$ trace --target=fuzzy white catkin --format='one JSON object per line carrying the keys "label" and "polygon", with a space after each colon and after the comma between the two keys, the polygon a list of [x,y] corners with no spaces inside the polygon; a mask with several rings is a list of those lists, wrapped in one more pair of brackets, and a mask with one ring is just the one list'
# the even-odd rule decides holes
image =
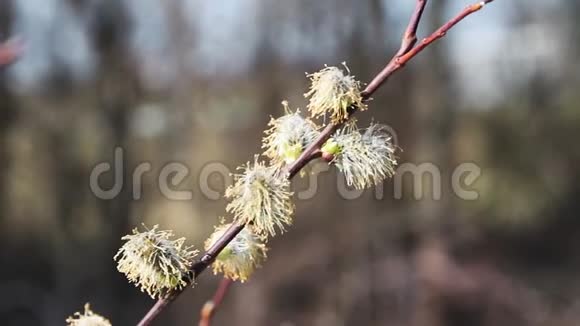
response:
{"label": "fuzzy white catkin", "polygon": [[193,263],[193,259],[198,252],[184,245],[185,239],[183,238],[172,240],[173,235],[172,231],[159,231],[157,225],[151,229],[140,233],[136,228],[130,235],[126,235],[121,239],[126,240],[114,258],[117,262],[117,269],[124,274],[133,283],[153,298],[161,298],[173,290],[182,288],[190,282],[189,268]]}
{"label": "fuzzy white catkin", "polygon": [[319,135],[318,127],[315,123],[301,115],[299,110],[293,112],[288,108],[288,103],[284,101],[285,114],[277,119],[272,119],[269,123],[270,128],[265,131],[262,148],[266,149],[264,155],[269,158],[273,165],[281,165],[293,163],[307,146],[311,144]]}
{"label": "fuzzy white catkin", "polygon": [[[395,156],[395,146],[392,142],[392,137],[385,126],[380,124],[371,124],[362,134],[356,127],[354,123],[351,123],[337,132],[327,143],[332,143],[335,149],[334,156],[333,162],[337,167],[345,176],[348,185],[355,187],[357,189],[364,189],[378,184],[388,177],[392,177],[394,173],[394,168],[397,163]],[[325,146],[329,148],[332,146]]]}
{"label": "fuzzy white catkin", "polygon": [[291,198],[293,194],[290,190],[290,183],[286,176],[275,166],[266,166],[263,162],[259,162],[256,155],[253,165],[248,162],[245,166],[238,168],[244,172],[235,176],[235,183],[226,190],[226,197],[230,199],[230,203],[226,206],[226,210],[234,215],[235,221],[240,224],[246,224],[251,223],[259,235],[268,235],[275,236],[277,228],[280,232],[285,231],[285,226],[292,224],[292,217],[294,210],[294,205]]}
{"label": "fuzzy white catkin", "polygon": [[[242,230],[236,236],[220,253],[212,264],[214,274],[221,273],[227,278],[244,282],[249,278],[256,268],[260,266],[266,258],[267,248],[258,235],[254,231],[252,225],[248,225]],[[205,249],[207,250],[217,242],[232,224],[223,224],[215,228],[214,233],[205,241]]]}
{"label": "fuzzy white catkin", "polygon": [[89,302],[84,305],[84,313],[77,312],[72,316],[66,319],[67,326],[111,326],[110,321],[99,315],[91,311]]}
{"label": "fuzzy white catkin", "polygon": [[346,121],[349,117],[349,109],[352,105],[361,111],[367,110],[367,106],[364,102],[361,91],[361,83],[354,78],[350,73],[348,68],[344,62],[343,65],[347,71],[346,75],[342,69],[333,66],[324,68],[316,73],[308,74],[311,84],[309,91],[304,96],[309,99],[308,109],[313,117],[320,117],[329,114],[332,122],[338,123]]}

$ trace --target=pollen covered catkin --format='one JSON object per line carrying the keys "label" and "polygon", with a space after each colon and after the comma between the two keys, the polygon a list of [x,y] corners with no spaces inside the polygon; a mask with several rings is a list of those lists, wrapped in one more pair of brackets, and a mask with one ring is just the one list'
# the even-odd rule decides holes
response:
{"label": "pollen covered catkin", "polygon": [[319,135],[318,127],[315,123],[301,115],[299,110],[292,112],[289,108],[288,103],[284,100],[283,104],[285,111],[284,115],[276,119],[271,119],[268,125],[270,128],[265,131],[262,148],[266,149],[263,155],[269,158],[272,164],[280,166],[286,164],[291,164],[298,158],[305,148],[313,142]]}
{"label": "pollen covered catkin", "polygon": [[[267,248],[258,235],[254,231],[252,225],[248,225],[242,230],[236,236],[220,253],[212,264],[213,268],[214,274],[223,273],[225,277],[234,280],[239,280],[244,283],[249,278],[256,268],[260,267],[266,257]],[[215,244],[224,234],[231,224],[223,224],[215,228],[214,233],[205,241],[205,249],[207,250]]]}
{"label": "pollen covered catkin", "polygon": [[293,192],[290,191],[290,183],[287,177],[275,166],[267,166],[262,162],[258,161],[257,155],[251,165],[249,162],[244,166],[239,168],[244,173],[234,175],[235,179],[235,183],[226,190],[225,196],[232,201],[226,206],[226,210],[234,215],[235,221],[240,224],[246,224],[251,223],[258,234],[265,235],[275,236],[277,228],[280,232],[285,231],[285,227],[291,224],[293,219],[294,207],[292,200]]}
{"label": "pollen covered catkin", "polygon": [[198,251],[184,245],[185,238],[172,240],[173,231],[159,231],[157,224],[152,228],[140,233],[136,227],[130,235],[126,235],[122,239],[126,241],[114,257],[117,262],[117,269],[144,292],[148,293],[153,298],[162,298],[171,291],[185,287],[192,280],[188,269],[193,263],[193,258],[197,255]]}
{"label": "pollen covered catkin", "polygon": [[338,123],[345,122],[349,117],[349,109],[352,105],[361,111],[367,110],[367,106],[364,101],[361,91],[361,83],[352,76],[347,66],[343,63],[346,73],[342,69],[332,66],[327,66],[318,72],[307,75],[311,82],[310,90],[304,96],[309,99],[308,109],[313,117],[322,117],[329,113],[332,123]]}
{"label": "pollen covered catkin", "polygon": [[331,138],[326,143],[322,148],[323,153],[333,158],[332,161],[345,176],[348,185],[360,189],[364,189],[378,184],[388,177],[392,177],[394,173],[394,168],[397,164],[395,154],[395,146],[392,142],[392,137],[385,125],[372,123],[362,134],[353,121],[341,129]]}
{"label": "pollen covered catkin", "polygon": [[110,321],[103,317],[93,312],[90,308],[90,304],[86,303],[84,306],[84,313],[77,312],[72,316],[68,317],[66,320],[67,326],[111,326]]}

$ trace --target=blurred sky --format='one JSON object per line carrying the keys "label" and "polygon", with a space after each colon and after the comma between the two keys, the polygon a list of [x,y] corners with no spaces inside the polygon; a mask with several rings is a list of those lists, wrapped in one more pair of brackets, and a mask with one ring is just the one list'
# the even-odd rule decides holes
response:
{"label": "blurred sky", "polygon": [[[203,242],[224,210],[225,202],[201,196],[201,171],[215,162],[233,170],[257,151],[269,115],[281,114],[280,99],[304,104],[305,72],[346,61],[356,76],[369,79],[395,52],[416,0],[239,0],[235,1],[153,0],[0,0],[12,10],[0,41],[13,36],[25,41],[25,55],[15,64],[1,69],[0,89],[0,229],[0,266],[11,266],[0,271],[0,291],[16,294],[0,298],[1,325],[61,325],[64,318],[88,301],[119,325],[134,324],[151,303],[118,273],[111,258],[120,246],[122,236],[142,223],[175,230],[192,244]],[[409,323],[434,305],[435,314],[448,314],[446,307],[476,308],[474,315],[493,315],[493,308],[519,317],[516,307],[526,314],[560,303],[575,323],[546,325],[576,325],[580,315],[580,254],[580,204],[580,149],[575,140],[580,138],[578,17],[580,0],[497,0],[461,23],[443,40],[425,51],[377,95],[373,107],[386,107],[359,117],[389,123],[401,141],[400,163],[436,165],[441,172],[443,200],[432,200],[429,187],[437,182],[426,179],[422,199],[412,198],[417,184],[406,175],[402,199],[391,196],[397,183],[389,181],[377,188],[386,194],[375,200],[370,190],[356,200],[346,200],[337,188],[336,170],[321,174],[316,198],[299,202],[294,230],[273,241],[270,260],[252,281],[236,288],[215,324],[274,325],[335,325],[407,325],[528,325],[515,322]],[[126,186],[114,201],[99,200],[89,189],[89,176],[96,164],[112,161],[116,146],[124,148]],[[191,324],[193,314],[213,292],[218,278],[206,277],[162,318],[160,325]],[[172,161],[184,163],[192,172],[180,186],[195,193],[190,201],[170,201],[160,193],[158,171]],[[484,170],[473,188],[482,194],[478,201],[464,201],[453,195],[451,181],[458,163],[475,162]],[[418,37],[427,36],[442,16],[436,5],[445,3],[444,17],[450,18],[474,0],[430,0]],[[153,171],[144,174],[142,198],[132,200],[132,171],[140,163],[151,163]],[[547,301],[532,305],[520,298],[534,298],[537,289]],[[210,187],[222,190],[227,183],[216,173]],[[104,175],[103,184],[108,186],[116,172]],[[306,189],[303,178],[295,189]]]}
{"label": "blurred sky", "polygon": [[[337,57],[340,36],[356,28],[356,15],[345,15],[340,18],[320,15],[317,22],[304,21],[303,28],[296,26],[295,20],[304,6],[299,1],[281,6],[262,0],[230,1],[218,1],[183,0],[183,18],[187,31],[177,38],[171,33],[172,23],[168,18],[165,2],[154,0],[126,0],[121,3],[126,7],[132,27],[128,37],[133,54],[139,63],[140,72],[151,88],[169,88],[184,71],[207,77],[240,77],[249,71],[261,49],[261,42],[266,42],[288,63],[307,58],[318,64],[335,64],[332,60],[349,60]],[[485,15],[479,13],[462,23],[462,28],[453,30],[448,38],[446,50],[451,58],[465,102],[478,101],[478,107],[491,107],[504,96],[502,80],[513,78],[524,80],[542,68],[547,72],[558,73],[558,61],[551,60],[557,53],[561,54],[566,43],[561,33],[550,33],[550,24],[561,26],[561,21],[544,20],[515,28],[509,26],[518,10],[530,5],[546,13],[565,9],[560,0],[495,0],[503,4],[487,6]],[[89,5],[75,13],[65,0],[44,0],[40,6],[38,0],[20,0],[14,2],[16,19],[14,33],[26,41],[27,49],[26,54],[19,63],[10,68],[11,84],[16,92],[25,93],[41,89],[48,78],[57,69],[63,70],[76,83],[90,80],[97,66],[96,59],[88,38],[92,20],[88,8],[99,5],[97,0],[88,0]],[[415,2],[404,0],[383,0],[385,13],[397,28],[384,31],[394,39],[399,38]],[[346,5],[345,12],[358,13],[355,1],[318,0],[315,4],[323,14],[327,6]],[[505,42],[516,43],[526,40],[526,50],[520,53],[503,51]],[[449,18],[472,1],[463,0],[454,2],[446,10]],[[517,76],[505,76],[502,72],[503,66],[517,64],[520,72]],[[272,19],[278,28],[264,28]],[[177,64],[176,55],[181,57],[183,65]],[[427,30],[424,24],[420,35],[426,35]]]}

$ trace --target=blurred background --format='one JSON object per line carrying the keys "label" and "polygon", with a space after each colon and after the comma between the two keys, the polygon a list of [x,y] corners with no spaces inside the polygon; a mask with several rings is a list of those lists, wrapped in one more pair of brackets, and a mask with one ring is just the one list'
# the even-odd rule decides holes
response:
{"label": "blurred background", "polygon": [[[172,230],[199,248],[224,213],[224,199],[211,200],[200,191],[200,173],[207,164],[219,163],[231,170],[260,153],[260,140],[269,118],[282,113],[281,100],[288,99],[292,107],[306,107],[303,95],[309,85],[303,73],[345,61],[360,80],[369,81],[395,52],[415,2],[411,0],[224,1],[96,0],[0,0],[0,40],[18,37],[25,45],[24,53],[16,63],[0,69],[0,319],[3,325],[60,325],[86,302],[116,325],[134,325],[154,303],[120,275],[112,258],[122,243],[120,238],[142,223]],[[441,172],[441,199],[433,199],[432,178],[423,178],[423,195],[416,199],[412,177],[405,177],[401,199],[395,193],[392,180],[349,201],[337,185],[341,178],[333,168],[318,177],[318,190],[312,198],[298,201],[295,224],[287,233],[270,241],[269,260],[247,283],[234,285],[215,319],[215,325],[575,325],[580,321],[580,220],[575,212],[580,210],[580,71],[580,1],[498,0],[458,25],[447,37],[424,52],[376,93],[368,111],[357,117],[363,126],[372,119],[391,125],[398,137],[400,163],[433,163]],[[211,296],[221,278],[205,272],[194,289],[188,290],[156,321],[156,325],[196,325],[202,304]],[[89,177],[96,164],[113,161],[115,147],[123,148],[123,190],[110,201],[96,197],[89,186]],[[174,188],[193,192],[191,200],[168,200],[159,189],[158,172],[169,162],[181,162],[191,170],[186,180]],[[423,37],[472,1],[430,0],[419,34]],[[452,174],[461,163],[476,163],[482,174],[469,189],[479,192],[477,200],[460,200],[451,189]],[[133,170],[145,161],[153,168],[145,176],[140,200],[133,197]],[[222,193],[227,182],[218,173],[209,176],[210,188]],[[111,171],[100,178],[102,189],[112,188],[114,177]],[[296,191],[305,190],[307,178],[295,182]]]}

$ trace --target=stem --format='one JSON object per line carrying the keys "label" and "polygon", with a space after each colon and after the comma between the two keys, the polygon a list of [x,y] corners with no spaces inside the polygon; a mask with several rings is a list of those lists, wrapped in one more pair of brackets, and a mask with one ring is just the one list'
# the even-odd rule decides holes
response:
{"label": "stem", "polygon": [[0,67],[10,64],[17,60],[22,54],[23,50],[23,46],[22,42],[18,39],[10,39],[0,44]]}
{"label": "stem", "polygon": [[159,299],[154,305],[147,313],[138,324],[139,326],[144,325],[150,325],[151,322],[158,316],[160,312],[164,310],[167,305],[176,297],[176,293],[172,293],[168,298],[163,299]]}
{"label": "stem", "polygon": [[412,15],[407,28],[403,36],[401,46],[399,50],[395,56],[400,56],[407,52],[414,47],[417,41],[417,30],[427,3],[427,0],[417,0],[416,6],[414,11]]}
{"label": "stem", "polygon": [[427,4],[427,0],[417,0],[416,6],[408,25],[403,35],[400,48],[381,72],[370,82],[362,93],[365,98],[369,98],[381,85],[385,83],[392,74],[399,69],[394,69],[399,58],[409,52],[415,45],[417,41],[416,33],[425,8]]}
{"label": "stem", "polygon": [[[367,100],[397,71],[431,44],[445,36],[447,32],[463,19],[481,9],[494,0],[485,0],[467,7],[428,37],[424,39],[416,46],[417,39],[416,34],[427,0],[417,0],[416,6],[402,39],[401,46],[398,51],[379,74],[375,76],[362,92],[363,99]],[[320,148],[343,123],[331,123],[325,127],[321,133],[302,153],[298,159],[286,167],[287,177],[291,179],[307,164],[313,159],[317,157]],[[201,259],[192,266],[192,272],[196,278],[214,261],[217,256],[235,237],[245,226],[233,223],[224,233],[207,251]],[[139,323],[138,326],[148,326],[185,288],[172,292],[168,297],[159,300]],[[353,114],[358,110],[353,107],[349,113]]]}
{"label": "stem", "polygon": [[487,1],[482,1],[476,4],[471,5],[467,7],[456,16],[450,20],[442,26],[429,36],[425,38],[415,47],[397,59],[396,66],[395,70],[399,69],[418,54],[421,52],[431,44],[445,36],[449,30],[453,28],[457,24],[468,16],[482,9],[486,4],[490,3],[495,0],[485,0]]}
{"label": "stem", "polygon": [[225,296],[233,281],[227,278],[223,278],[220,283],[214,295],[211,300],[205,303],[201,311],[201,316],[199,326],[210,326],[212,317],[213,317],[217,309],[222,303]]}

